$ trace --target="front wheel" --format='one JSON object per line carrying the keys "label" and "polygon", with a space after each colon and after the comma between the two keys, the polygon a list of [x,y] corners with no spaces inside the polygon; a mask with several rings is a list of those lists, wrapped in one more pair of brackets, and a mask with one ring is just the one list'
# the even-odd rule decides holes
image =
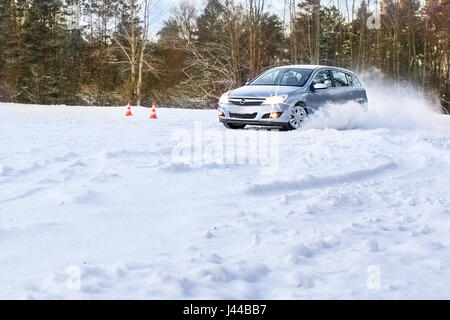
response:
{"label": "front wheel", "polygon": [[303,105],[296,105],[291,109],[289,117],[289,125],[290,129],[295,130],[301,128],[301,127],[308,116],[306,109]]}
{"label": "front wheel", "polygon": [[224,122],[223,125],[228,129],[243,129],[247,126],[244,124],[236,124],[228,123]]}

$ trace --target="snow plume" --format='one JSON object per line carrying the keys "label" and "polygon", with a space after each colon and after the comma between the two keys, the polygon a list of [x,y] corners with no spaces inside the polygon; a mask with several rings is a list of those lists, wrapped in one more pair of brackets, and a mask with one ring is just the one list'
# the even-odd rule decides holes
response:
{"label": "snow plume", "polygon": [[304,129],[323,129],[327,128],[340,129],[370,129],[383,128],[413,130],[419,128],[427,128],[432,126],[434,116],[438,112],[439,108],[427,99],[419,88],[414,88],[411,84],[398,82],[387,79],[378,71],[374,71],[360,75],[360,79],[367,90],[369,102],[369,112],[364,111],[359,104],[353,102],[342,105],[329,104],[315,113],[310,118],[305,125]]}

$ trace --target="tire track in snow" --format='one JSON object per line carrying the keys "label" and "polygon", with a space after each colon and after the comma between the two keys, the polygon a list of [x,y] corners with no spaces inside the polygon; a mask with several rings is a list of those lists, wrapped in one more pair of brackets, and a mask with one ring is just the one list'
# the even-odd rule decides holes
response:
{"label": "tire track in snow", "polygon": [[9,202],[16,200],[22,199],[30,196],[43,190],[45,189],[43,188],[35,188],[27,191],[26,192],[14,197],[5,199],[4,200],[0,200],[0,203],[4,203]]}
{"label": "tire track in snow", "polygon": [[10,166],[6,166],[0,167],[0,177],[7,177],[1,181],[0,179],[0,184],[4,184],[12,182],[17,182],[18,179],[23,178],[30,179],[30,175],[37,174],[41,174],[44,170],[44,174],[47,174],[46,170],[48,170],[49,166],[53,166],[64,163],[74,160],[78,159],[78,155],[72,152],[68,152],[61,155],[52,155],[52,156],[42,160],[36,161],[25,167],[18,169]]}
{"label": "tire track in snow", "polygon": [[251,186],[246,189],[246,193],[254,195],[265,195],[268,193],[280,193],[292,190],[300,190],[320,188],[326,187],[332,185],[344,184],[350,182],[363,180],[380,174],[387,170],[397,169],[398,165],[396,162],[389,162],[374,168],[359,170],[338,175],[332,175],[319,177],[310,175],[306,175],[303,179],[295,180],[276,180],[272,182],[264,184],[258,184]]}

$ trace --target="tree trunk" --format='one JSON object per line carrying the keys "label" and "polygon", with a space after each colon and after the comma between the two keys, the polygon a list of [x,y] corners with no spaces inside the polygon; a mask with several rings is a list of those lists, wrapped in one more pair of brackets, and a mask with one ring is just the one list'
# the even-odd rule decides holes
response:
{"label": "tree trunk", "polygon": [[135,12],[135,0],[129,0],[130,8],[131,30],[131,37],[130,42],[131,40],[130,46],[131,44],[131,59],[130,63],[131,73],[131,88],[130,86],[131,100],[134,105],[136,101],[136,44],[136,39]]}
{"label": "tree trunk", "polygon": [[320,1],[318,1],[318,5],[317,3],[315,7],[314,26],[314,41],[315,45],[314,52],[315,57],[314,59],[316,64],[320,64]]}
{"label": "tree trunk", "polygon": [[149,20],[148,22],[149,14],[149,1],[151,0],[144,0],[144,24],[142,36],[139,56],[139,60],[138,79],[136,91],[137,105],[140,106],[141,104],[141,93],[143,81],[143,70],[145,54],[145,51],[147,43],[147,37],[149,25]]}
{"label": "tree trunk", "polygon": [[428,20],[425,21],[425,25],[424,44],[424,56],[423,69],[422,82],[422,86],[425,91],[426,79],[426,67],[428,62],[427,60],[428,56],[427,53],[428,45],[427,41],[428,25]]}
{"label": "tree trunk", "polygon": [[260,63],[258,53],[258,46],[260,45],[262,22],[262,18],[264,10],[265,0],[248,0],[248,11],[249,16],[248,20],[249,40],[249,73],[252,78],[258,74],[260,70],[259,69]]}

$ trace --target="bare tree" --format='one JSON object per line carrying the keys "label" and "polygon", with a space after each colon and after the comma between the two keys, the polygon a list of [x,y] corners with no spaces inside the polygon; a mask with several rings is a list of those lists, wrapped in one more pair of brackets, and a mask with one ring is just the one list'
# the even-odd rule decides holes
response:
{"label": "bare tree", "polygon": [[194,39],[195,30],[196,26],[196,20],[197,16],[195,4],[193,0],[181,0],[178,6],[173,10],[173,14],[174,18],[178,21],[182,38],[190,45]]}
{"label": "bare tree", "polygon": [[248,20],[249,42],[249,69],[250,77],[254,77],[258,74],[260,67],[260,53],[261,51],[259,46],[261,41],[262,33],[262,24],[265,6],[265,0],[247,0]]}
{"label": "bare tree", "polygon": [[289,0],[290,25],[290,32],[291,34],[290,39],[291,61],[292,63],[297,64],[298,62],[298,58],[297,27],[296,19],[297,15],[297,5],[296,0]]}
{"label": "bare tree", "polygon": [[241,5],[237,5],[232,1],[226,1],[226,5],[225,22],[227,33],[227,41],[229,45],[231,53],[229,56],[230,57],[229,64],[231,68],[233,76],[233,85],[237,86],[242,84],[242,63],[243,57],[241,53],[242,49],[240,40],[243,34],[243,29],[242,22],[243,18]]}
{"label": "bare tree", "polygon": [[124,54],[130,69],[130,96],[133,103],[140,105],[143,79],[144,66],[151,66],[145,59],[145,52],[148,42],[148,36],[150,24],[150,17],[157,7],[158,0],[127,0],[129,17],[129,28],[123,28],[123,34],[118,35],[126,39],[125,43],[122,43],[117,36],[114,39],[116,43]]}
{"label": "bare tree", "polygon": [[152,13],[156,11],[156,8],[158,4],[158,0],[143,0],[143,28],[141,38],[141,43],[139,53],[139,60],[138,79],[137,83],[136,92],[137,105],[141,105],[141,101],[143,78],[144,66],[147,66],[150,70],[154,70],[149,62],[145,60],[145,52],[148,42],[148,35],[151,22],[151,17]]}

